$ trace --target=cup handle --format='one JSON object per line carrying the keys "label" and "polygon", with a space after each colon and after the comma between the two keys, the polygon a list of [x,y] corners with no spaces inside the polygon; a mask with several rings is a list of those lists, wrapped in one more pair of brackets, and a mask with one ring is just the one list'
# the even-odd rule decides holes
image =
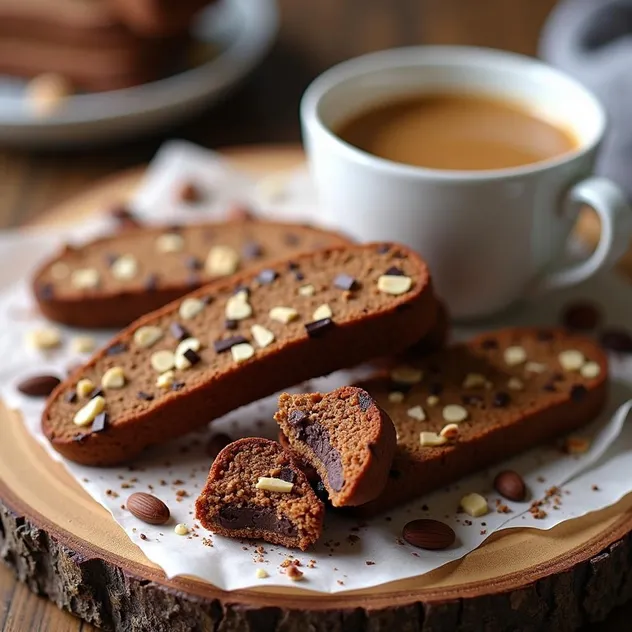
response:
{"label": "cup handle", "polygon": [[592,255],[585,260],[576,264],[548,274],[538,281],[534,289],[536,293],[572,286],[590,277],[602,268],[616,262],[628,249],[632,232],[632,210],[622,189],[608,178],[594,176],[584,179],[573,186],[566,195],[565,207],[574,213],[582,205],[588,205],[598,214],[601,226],[600,239]]}

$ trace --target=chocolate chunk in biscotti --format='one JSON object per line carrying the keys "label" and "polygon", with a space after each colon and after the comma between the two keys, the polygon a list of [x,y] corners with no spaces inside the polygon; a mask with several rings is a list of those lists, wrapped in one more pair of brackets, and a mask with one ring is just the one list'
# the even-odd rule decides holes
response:
{"label": "chocolate chunk in biscotti", "polygon": [[292,395],[285,393],[279,396],[279,409],[275,417],[292,448],[302,459],[316,469],[329,495],[332,505],[336,507],[361,505],[374,499],[381,493],[387,481],[396,446],[396,436],[393,424],[388,416],[366,391],[356,387],[346,386],[326,394],[318,393]]}
{"label": "chocolate chunk in biscotti", "polygon": [[[41,312],[52,320],[73,326],[105,328],[126,326],[135,319],[184,295],[216,278],[230,275],[272,260],[292,257],[296,254],[350,243],[345,238],[334,233],[308,227],[264,222],[232,222],[168,227],[145,226],[96,239],[82,246],[65,249],[42,265],[34,276],[33,287]],[[289,244],[285,236],[290,228],[296,238]]]}
{"label": "chocolate chunk in biscotti", "polygon": [[371,515],[418,497],[430,491],[444,486],[466,475],[574,430],[594,419],[602,409],[606,400],[608,371],[607,358],[597,342],[562,329],[510,328],[484,334],[465,344],[457,344],[429,356],[409,360],[408,365],[394,365],[390,370],[358,384],[372,396],[391,418],[397,430],[398,445],[388,483],[379,498],[356,510],[365,515]]}
{"label": "chocolate chunk in biscotti", "polygon": [[293,454],[294,459],[303,472],[310,483],[318,483],[320,480],[319,476],[315,468],[306,462],[302,460],[300,456],[293,451],[289,441],[282,431],[279,431],[278,436],[278,441],[283,448]]}
{"label": "chocolate chunk in biscotti", "polygon": [[321,534],[325,511],[323,503],[318,499],[302,471],[289,452],[285,451],[277,442],[259,438],[245,438],[230,444],[219,453],[212,466],[204,489],[196,502],[196,517],[206,529],[227,537],[261,539],[288,547],[304,550],[317,541]]}
{"label": "chocolate chunk in biscotti", "polygon": [[[91,465],[109,465],[134,457],[146,447],[176,438],[244,405],[302,381],[403,349],[423,337],[436,320],[436,304],[427,267],[418,255],[397,244],[380,253],[374,244],[339,247],[292,257],[292,269],[286,260],[264,265],[275,274],[273,280],[262,282],[260,269],[216,281],[135,322],[116,337],[53,392],[43,413],[42,428],[54,448],[71,460]],[[334,280],[342,271],[359,280],[351,298],[334,285]],[[333,324],[316,338],[309,334],[308,325],[326,314]],[[90,431],[95,414],[108,412],[108,427],[98,434]],[[98,397],[76,386],[84,379],[101,389]],[[405,275],[395,277],[383,274],[396,262]],[[236,321],[236,329],[227,331],[225,327],[226,317]],[[313,288],[308,294],[300,291],[307,283]],[[69,392],[79,395],[72,401],[67,400]],[[299,281],[294,273],[299,269],[304,279]],[[139,391],[153,397],[138,399]],[[74,439],[79,433],[85,436],[81,443]],[[189,336],[182,341],[182,327]]]}

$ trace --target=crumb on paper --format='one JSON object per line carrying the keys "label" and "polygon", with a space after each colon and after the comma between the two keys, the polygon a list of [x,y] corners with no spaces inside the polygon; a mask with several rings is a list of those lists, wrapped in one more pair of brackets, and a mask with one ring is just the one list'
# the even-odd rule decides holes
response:
{"label": "crumb on paper", "polygon": [[372,560],[366,560],[365,563],[367,566],[371,566],[376,564],[376,562]]}

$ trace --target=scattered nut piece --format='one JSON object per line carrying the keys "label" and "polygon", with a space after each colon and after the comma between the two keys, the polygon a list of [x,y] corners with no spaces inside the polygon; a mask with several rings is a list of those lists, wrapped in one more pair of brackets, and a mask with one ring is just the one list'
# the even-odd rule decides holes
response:
{"label": "scattered nut piece", "polygon": [[73,93],[72,83],[63,75],[53,72],[48,72],[38,75],[30,80],[26,88],[26,93],[27,101],[33,114],[39,117],[45,117],[51,115],[60,108]]}
{"label": "scattered nut piece", "polygon": [[527,356],[526,352],[524,348],[520,346],[511,346],[506,348],[504,352],[504,359],[506,364],[510,366],[514,366],[522,363],[526,361]]}
{"label": "scattered nut piece", "polygon": [[591,444],[589,439],[582,437],[567,437],[564,442],[564,451],[570,454],[582,454],[586,453],[589,449]]}
{"label": "scattered nut piece", "polygon": [[202,312],[206,304],[201,300],[197,298],[193,297],[189,297],[184,299],[180,305],[179,310],[179,314],[181,318],[185,320],[194,318],[197,315]]}
{"label": "scattered nut piece", "polygon": [[286,575],[293,581],[300,581],[304,578],[304,573],[298,569],[296,565],[293,564],[288,567],[286,571]]}
{"label": "scattered nut piece", "polygon": [[179,233],[165,233],[157,237],[155,244],[156,250],[161,253],[168,253],[181,252],[184,248],[184,239]]}
{"label": "scattered nut piece", "polygon": [[513,377],[508,380],[507,386],[510,390],[514,390],[519,391],[524,389],[524,384],[519,378]]}
{"label": "scattered nut piece", "polygon": [[580,351],[574,350],[566,350],[559,353],[558,360],[562,368],[566,371],[572,372],[573,371],[579,371],[585,363],[585,357]]}
{"label": "scattered nut piece", "polygon": [[546,364],[532,361],[525,363],[525,370],[528,372],[537,373],[541,373],[545,372],[547,367]]}
{"label": "scattered nut piece", "polygon": [[254,348],[251,344],[247,343],[241,343],[231,347],[231,352],[233,359],[236,363],[239,363],[247,360],[254,356],[255,352]]}
{"label": "scattered nut piece", "polygon": [[170,511],[166,504],[159,498],[150,494],[143,492],[135,492],[128,497],[126,505],[131,514],[138,519],[148,524],[157,525],[165,524],[170,519]]}
{"label": "scattered nut piece", "polygon": [[136,345],[142,348],[146,348],[150,347],[163,337],[163,332],[159,327],[153,326],[142,326],[134,332],[133,338]]}
{"label": "scattered nut piece", "polygon": [[70,275],[70,267],[66,263],[62,262],[56,262],[51,266],[50,271],[51,277],[55,280],[62,280],[66,278]]}
{"label": "scattered nut piece", "polygon": [[274,333],[269,330],[261,325],[256,324],[251,327],[251,333],[254,340],[260,348],[264,348],[271,344],[275,339]]}
{"label": "scattered nut piece", "polygon": [[444,420],[450,423],[459,423],[467,419],[468,415],[467,410],[463,406],[452,404],[444,407],[442,415]]}
{"label": "scattered nut piece", "polygon": [[301,286],[298,290],[298,294],[302,296],[309,297],[313,296],[315,293],[315,289],[313,285],[309,284]]}
{"label": "scattered nut piece", "polygon": [[101,387],[108,389],[121,389],[125,384],[125,376],[123,368],[119,366],[115,366],[108,369],[103,375],[101,381]]}
{"label": "scattered nut piece", "polygon": [[314,311],[312,317],[313,321],[317,321],[329,318],[332,318],[333,314],[332,310],[328,304],[322,304]]}
{"label": "scattered nut piece", "polygon": [[233,274],[237,271],[239,264],[239,255],[232,247],[218,245],[211,248],[208,254],[205,264],[205,269],[207,273],[213,276],[227,276]]}
{"label": "scattered nut piece", "polygon": [[432,432],[420,432],[420,443],[422,447],[434,447],[443,445],[447,443],[447,438],[441,436],[436,433]]}
{"label": "scattered nut piece", "polygon": [[271,319],[284,324],[287,324],[297,319],[299,315],[297,311],[294,308],[281,306],[278,306],[271,309],[269,313],[269,316]]}
{"label": "scattered nut piece", "polygon": [[419,421],[424,421],[426,418],[425,412],[421,406],[414,406],[407,411],[408,416]]}
{"label": "scattered nut piece", "polygon": [[53,327],[43,327],[38,329],[28,332],[26,337],[28,345],[36,349],[43,350],[57,348],[61,343],[61,334],[59,330]]}
{"label": "scattered nut piece", "polygon": [[251,306],[248,302],[248,294],[245,292],[239,292],[228,299],[226,304],[225,315],[227,319],[237,321],[245,319],[251,316],[253,312]]}
{"label": "scattered nut piece", "polygon": [[94,391],[95,387],[94,383],[89,379],[86,378],[79,380],[76,386],[76,393],[79,398],[83,398],[87,397]]}
{"label": "scattered nut piece", "polygon": [[463,497],[460,502],[461,508],[469,515],[473,517],[480,517],[487,514],[489,510],[487,500],[481,495],[477,493],[470,493]]}
{"label": "scattered nut piece", "polygon": [[157,378],[156,382],[156,386],[163,389],[169,389],[173,384],[175,380],[175,374],[173,370],[168,370],[163,373]]}
{"label": "scattered nut piece", "polygon": [[99,395],[100,396],[95,397],[86,403],[75,415],[73,419],[74,424],[81,426],[86,426],[91,424],[97,415],[101,413],[105,408],[105,401],[104,397]]}
{"label": "scattered nut piece", "polygon": [[293,487],[293,483],[278,478],[266,477],[259,477],[258,481],[255,485],[256,489],[267,491],[283,493],[288,493],[292,491]]}
{"label": "scattered nut piece", "polygon": [[160,350],[153,353],[150,358],[150,363],[153,369],[159,373],[162,374],[174,368],[175,364],[175,355],[172,351],[164,349],[166,350]]}
{"label": "scattered nut piece", "polygon": [[585,378],[590,379],[597,377],[601,371],[600,365],[597,363],[592,361],[588,361],[581,367],[580,371],[580,375]]}
{"label": "scattered nut piece", "polygon": [[484,375],[477,373],[468,373],[465,378],[462,385],[463,388],[480,388],[484,387],[487,381]]}
{"label": "scattered nut piece", "polygon": [[79,353],[89,353],[93,351],[96,345],[96,341],[90,336],[84,335],[80,335],[73,338],[71,342],[71,348],[74,352]]}
{"label": "scattered nut piece", "polygon": [[439,434],[442,437],[444,437],[449,440],[453,440],[457,438],[459,434],[459,426],[454,423],[450,423],[443,427]]}
{"label": "scattered nut piece", "polygon": [[175,526],[174,531],[176,535],[183,536],[188,535],[189,531],[188,527],[184,524],[180,523]]}
{"label": "scattered nut piece", "polygon": [[100,280],[100,276],[98,270],[94,268],[85,268],[81,269],[73,270],[71,277],[71,285],[76,289],[92,289],[97,287]]}
{"label": "scattered nut piece", "polygon": [[392,403],[399,403],[403,402],[405,397],[403,392],[398,391],[393,391],[388,394],[388,401]]}
{"label": "scattered nut piece", "polygon": [[111,267],[112,276],[119,280],[129,280],[135,277],[138,271],[138,264],[136,258],[133,256],[128,254],[117,258]]}
{"label": "scattered nut piece", "polygon": [[436,406],[439,402],[440,401],[438,396],[434,395],[431,395],[427,397],[426,401],[427,405],[432,407]]}
{"label": "scattered nut piece", "polygon": [[378,278],[377,287],[381,292],[393,295],[400,295],[409,291],[412,286],[412,279],[406,276],[383,275]]}
{"label": "scattered nut piece", "polygon": [[264,579],[269,577],[269,575],[265,569],[261,568],[257,568],[255,574],[257,579]]}
{"label": "scattered nut piece", "polygon": [[397,383],[410,385],[419,383],[423,378],[423,371],[417,368],[408,366],[399,366],[391,370],[390,375],[392,381]]}

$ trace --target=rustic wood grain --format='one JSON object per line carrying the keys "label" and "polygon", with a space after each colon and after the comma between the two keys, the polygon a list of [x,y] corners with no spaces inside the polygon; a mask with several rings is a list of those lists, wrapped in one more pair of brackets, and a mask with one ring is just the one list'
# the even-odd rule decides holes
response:
{"label": "rustic wood grain", "polygon": [[[155,137],[127,143],[123,146],[68,153],[52,152],[43,154],[0,149],[0,227],[15,226],[37,217],[53,206],[70,197],[95,180],[114,171],[147,161],[166,137],[184,137],[213,148],[243,143],[294,141],[299,139],[297,107],[301,92],[310,80],[326,67],[348,57],[388,46],[419,44],[471,44],[503,48],[528,54],[534,54],[539,30],[554,0],[379,0],[278,0],[282,10],[282,26],[279,42],[261,68],[228,103],[198,117],[194,121]],[[11,632],[34,630],[62,632],[93,631],[92,627],[60,611],[53,605],[32,595],[22,584],[16,584],[10,572],[0,564],[0,631]],[[628,630],[632,607],[619,609],[601,629]],[[607,555],[594,563],[601,565],[611,558]],[[29,615],[28,628],[22,625]]]}

